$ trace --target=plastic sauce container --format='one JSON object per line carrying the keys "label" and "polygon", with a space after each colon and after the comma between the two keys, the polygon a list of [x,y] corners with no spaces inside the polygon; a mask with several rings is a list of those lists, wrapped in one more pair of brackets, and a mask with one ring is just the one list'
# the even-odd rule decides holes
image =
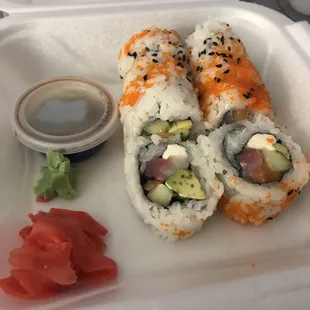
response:
{"label": "plastic sauce container", "polygon": [[14,111],[12,126],[14,133],[19,141],[26,146],[31,149],[41,153],[46,153],[49,149],[60,152],[68,157],[73,161],[79,161],[90,157],[99,149],[103,142],[107,140],[113,133],[116,129],[118,117],[118,109],[117,105],[108,91],[102,84],[85,78],[70,76],[64,76],[42,81],[32,86],[24,92],[17,102]]}

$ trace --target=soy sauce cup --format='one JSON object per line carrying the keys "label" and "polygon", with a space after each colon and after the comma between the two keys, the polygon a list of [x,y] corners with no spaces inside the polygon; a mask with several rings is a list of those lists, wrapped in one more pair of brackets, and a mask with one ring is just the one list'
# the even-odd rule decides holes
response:
{"label": "soy sauce cup", "polygon": [[32,86],[24,92],[18,100],[15,107],[12,123],[12,129],[18,140],[27,147],[35,151],[46,154],[47,151],[51,150],[60,152],[73,161],[79,161],[88,158],[96,153],[102,145],[114,132],[117,126],[118,120],[118,109],[117,105],[108,91],[101,83],[84,78],[71,76],[64,76],[42,81]]}

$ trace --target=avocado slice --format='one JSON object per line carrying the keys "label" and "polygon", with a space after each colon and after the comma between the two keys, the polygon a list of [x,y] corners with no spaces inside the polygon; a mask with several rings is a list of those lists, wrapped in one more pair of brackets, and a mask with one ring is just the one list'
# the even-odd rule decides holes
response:
{"label": "avocado slice", "polygon": [[168,133],[173,135],[178,134],[180,134],[181,135],[183,139],[188,136],[189,132],[189,131],[192,127],[192,125],[193,125],[191,120],[180,120],[182,121],[177,121],[172,124],[168,132]]}
{"label": "avocado slice", "polygon": [[271,170],[283,173],[286,173],[291,167],[291,162],[281,153],[277,151],[264,149],[263,152],[263,157],[266,163],[269,167]]}
{"label": "avocado slice", "polygon": [[277,143],[273,145],[276,151],[279,152],[284,155],[287,159],[288,160],[290,160],[290,154],[288,148],[283,145],[279,143]]}
{"label": "avocado slice", "polygon": [[144,131],[150,134],[154,134],[159,135],[163,133],[167,133],[170,127],[169,122],[158,119],[159,120],[155,120],[155,121],[148,124],[144,127]]}
{"label": "avocado slice", "polygon": [[185,198],[200,200],[203,200],[207,198],[205,193],[201,187],[200,183],[197,177],[194,172],[189,170],[183,169],[179,169],[172,175],[169,178],[166,182],[166,186],[178,194],[180,197]]}
{"label": "avocado slice", "polygon": [[156,203],[162,206],[168,206],[170,202],[173,195],[173,193],[167,186],[163,184],[160,184],[156,186],[156,187],[149,191],[149,192],[147,195],[147,197],[151,202]]}

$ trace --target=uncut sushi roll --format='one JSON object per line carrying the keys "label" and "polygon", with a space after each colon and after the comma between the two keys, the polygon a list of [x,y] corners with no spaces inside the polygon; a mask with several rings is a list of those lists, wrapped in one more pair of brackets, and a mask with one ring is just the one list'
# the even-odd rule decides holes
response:
{"label": "uncut sushi roll", "polygon": [[250,119],[257,114],[261,114],[273,119],[273,114],[270,103],[270,96],[257,69],[248,57],[244,46],[239,37],[234,34],[231,28],[228,24],[216,20],[212,20],[202,25],[197,25],[195,31],[187,38],[186,43],[190,52],[190,61],[195,81],[195,86],[199,93],[199,100],[207,129],[211,130],[219,126],[224,123],[228,124],[245,120]]}
{"label": "uncut sushi roll", "polygon": [[174,241],[187,238],[191,236],[202,227],[207,218],[211,216],[216,209],[217,204],[223,192],[223,184],[215,177],[215,171],[202,156],[201,151],[194,142],[162,143],[155,145],[148,138],[138,137],[134,143],[127,147],[127,151],[125,155],[125,170],[127,191],[133,206],[143,219],[145,223],[151,225],[157,234],[170,241]]}
{"label": "uncut sushi roll", "polygon": [[293,141],[291,137],[276,127],[270,119],[262,115],[257,115],[252,122],[246,121],[242,124],[224,125],[220,128],[215,130],[207,137],[202,135],[198,137],[198,145],[203,151],[206,159],[215,158],[214,167],[219,178],[224,185],[225,190],[218,206],[227,216],[244,224],[251,224],[258,225],[268,220],[273,219],[287,207],[289,206],[309,179],[310,166],[299,145]]}
{"label": "uncut sushi roll", "polygon": [[202,125],[202,113],[199,107],[198,99],[193,87],[190,67],[188,63],[188,52],[183,46],[179,35],[173,30],[160,29],[155,27],[151,27],[134,36],[124,45],[119,54],[119,72],[123,80],[123,94],[120,103],[120,114],[124,129],[124,135],[126,139],[142,136],[151,137],[154,143],[175,138],[185,140],[193,133],[199,131]]}

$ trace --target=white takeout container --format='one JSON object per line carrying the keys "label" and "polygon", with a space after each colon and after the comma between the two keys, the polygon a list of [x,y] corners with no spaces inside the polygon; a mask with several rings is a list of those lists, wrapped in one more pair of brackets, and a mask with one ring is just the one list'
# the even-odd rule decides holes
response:
{"label": "white takeout container", "polygon": [[290,5],[297,11],[300,13],[307,15],[310,15],[310,1],[308,0],[289,0]]}
{"label": "white takeout container", "polygon": [[310,193],[309,185],[290,207],[274,221],[260,227],[244,226],[230,220],[219,213],[209,219],[201,231],[188,240],[171,244],[154,236],[148,226],[144,225],[131,206],[125,191],[123,164],[122,130],[118,129],[99,153],[81,165],[79,197],[71,203],[56,199],[47,205],[38,204],[34,200],[32,186],[45,159],[18,143],[11,131],[9,120],[16,100],[32,84],[55,76],[70,75],[87,76],[102,83],[115,98],[119,99],[121,94],[121,82],[117,73],[117,54],[123,43],[134,33],[152,24],[176,29],[184,38],[194,30],[194,26],[211,18],[217,18],[229,23],[244,42],[249,55],[259,70],[271,94],[273,107],[280,123],[286,124],[290,133],[297,142],[301,144],[306,155],[310,158],[310,112],[308,103],[310,96],[310,28],[307,22],[295,23],[279,13],[258,5],[234,1],[168,1],[94,1],[90,2],[56,1],[51,4],[42,0],[29,3],[5,2],[1,0],[0,8],[10,15],[0,21],[0,96],[1,100],[0,127],[1,144],[0,153],[1,184],[0,189],[1,204],[0,211],[0,278],[9,274],[8,252],[21,244],[17,232],[28,223],[27,214],[51,206],[87,211],[109,229],[107,255],[116,260],[119,266],[120,274],[117,280],[105,287],[75,289],[51,299],[39,301],[20,301],[0,293],[0,310],[92,309],[99,310],[124,309],[128,310],[175,309],[273,309],[309,309],[310,301],[309,289],[310,285]]}

